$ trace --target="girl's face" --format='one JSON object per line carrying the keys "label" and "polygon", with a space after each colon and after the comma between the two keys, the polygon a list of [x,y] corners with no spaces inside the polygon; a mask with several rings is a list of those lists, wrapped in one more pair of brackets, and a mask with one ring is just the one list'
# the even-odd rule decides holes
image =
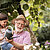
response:
{"label": "girl's face", "polygon": [[0,20],[0,25],[4,28],[6,25],[8,21],[9,20],[2,20],[1,22]]}

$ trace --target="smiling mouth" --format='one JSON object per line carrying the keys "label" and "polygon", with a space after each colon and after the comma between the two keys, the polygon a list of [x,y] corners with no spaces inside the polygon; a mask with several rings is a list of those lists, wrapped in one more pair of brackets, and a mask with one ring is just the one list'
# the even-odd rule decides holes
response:
{"label": "smiling mouth", "polygon": [[20,28],[18,27],[18,29],[22,29]]}

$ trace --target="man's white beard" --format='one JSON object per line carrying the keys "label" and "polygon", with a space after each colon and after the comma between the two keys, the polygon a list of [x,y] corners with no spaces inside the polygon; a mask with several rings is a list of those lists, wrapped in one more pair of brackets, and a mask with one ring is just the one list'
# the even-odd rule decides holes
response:
{"label": "man's white beard", "polygon": [[20,32],[24,30],[22,29],[18,29],[15,25],[15,28],[16,32]]}

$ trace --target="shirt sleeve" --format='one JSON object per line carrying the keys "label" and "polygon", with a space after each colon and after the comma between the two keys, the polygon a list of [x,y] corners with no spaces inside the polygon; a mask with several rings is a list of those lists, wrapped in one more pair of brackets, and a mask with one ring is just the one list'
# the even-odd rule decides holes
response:
{"label": "shirt sleeve", "polygon": [[23,44],[31,44],[31,40],[30,33],[26,31],[25,34],[26,32],[23,42]]}

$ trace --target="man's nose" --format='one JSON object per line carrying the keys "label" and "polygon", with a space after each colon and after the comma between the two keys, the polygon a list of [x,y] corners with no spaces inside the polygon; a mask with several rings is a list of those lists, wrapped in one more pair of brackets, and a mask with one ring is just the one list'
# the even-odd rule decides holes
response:
{"label": "man's nose", "polygon": [[23,25],[19,24],[19,28],[20,27]]}

